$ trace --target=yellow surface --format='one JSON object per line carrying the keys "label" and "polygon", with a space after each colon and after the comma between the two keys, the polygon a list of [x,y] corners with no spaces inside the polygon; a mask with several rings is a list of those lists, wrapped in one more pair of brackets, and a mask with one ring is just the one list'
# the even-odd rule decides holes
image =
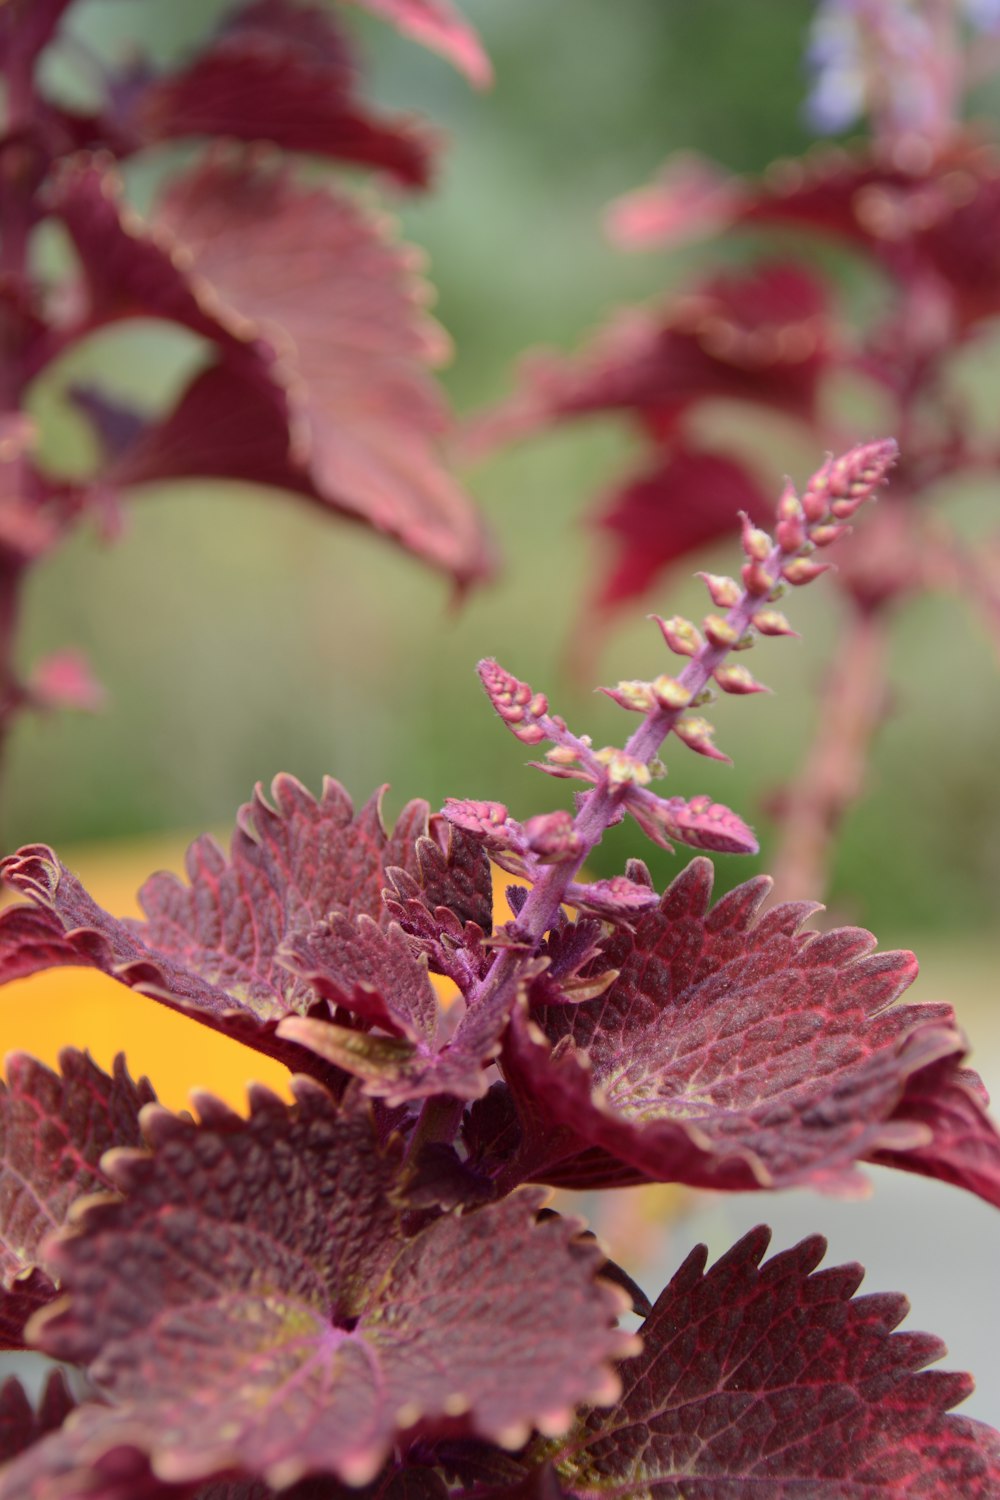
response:
{"label": "yellow surface", "polygon": [[[260,1082],[290,1099],[289,1074],[282,1065],[133,991],[95,970],[62,968],[49,971],[0,987],[0,1055],[25,1051],[54,1067],[63,1046],[87,1050],[100,1066],[108,1070],[116,1054],[124,1051],[132,1077],[148,1076],[162,1102],[172,1109],[187,1108],[191,1089],[205,1089],[244,1110],[248,1082]],[[135,893],[150,873],[161,868],[182,872],[187,838],[177,837],[58,850],[64,864],[80,878],[94,899],[115,916],[141,915]],[[449,981],[430,976],[445,1002],[456,991]],[[506,910],[502,891],[512,878],[497,872],[498,909]]]}
{"label": "yellow surface", "polygon": [[[187,1107],[191,1088],[205,1088],[243,1110],[248,1082],[261,1082],[288,1098],[288,1072],[283,1066],[137,993],[95,970],[63,968],[42,973],[0,988],[1,1041],[3,1054],[21,1050],[55,1066],[61,1048],[68,1045],[87,1050],[99,1065],[107,1070],[118,1052],[124,1052],[133,1077],[148,1076],[162,1102],[173,1109]],[[59,850],[63,862],[78,875],[96,900],[116,916],[139,915],[136,890],[154,869],[182,870],[187,838]]]}

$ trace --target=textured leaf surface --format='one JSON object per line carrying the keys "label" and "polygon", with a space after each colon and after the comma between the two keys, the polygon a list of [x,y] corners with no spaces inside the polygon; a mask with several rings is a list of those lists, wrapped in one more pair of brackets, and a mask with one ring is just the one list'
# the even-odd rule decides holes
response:
{"label": "textured leaf surface", "polygon": [[380,168],[417,187],[427,183],[432,145],[429,136],[415,121],[383,119],[357,97],[357,72],[351,50],[331,11],[283,0],[256,0],[226,19],[218,34],[187,68],[152,82],[139,96],[131,115],[140,138],[156,140],[196,135],[225,136],[248,141],[269,140],[287,150],[314,153]]}
{"label": "textured leaf surface", "polygon": [[416,801],[403,809],[391,836],[382,825],[377,796],[357,813],[338,783],[327,778],[318,800],[293,778],[282,775],[272,785],[273,807],[259,790],[241,810],[228,857],[209,836],[196,840],[187,853],[187,882],[165,872],[150,877],[139,894],[146,921],[118,920],[102,910],[48,848],[32,845],[0,864],[4,879],[39,908],[14,907],[0,914],[0,980],[7,981],[46,968],[65,965],[90,965],[296,1067],[309,1069],[310,1054],[275,1037],[275,1022],[288,1011],[308,1012],[317,995],[282,963],[282,945],[297,932],[308,930],[335,911],[351,921],[364,914],[383,924],[388,920],[380,899],[387,867],[420,868],[416,845],[427,829],[427,805]]}
{"label": "textured leaf surface", "polygon": [[[204,1097],[200,1125],[158,1109],[143,1116],[154,1155],[126,1151],[108,1165],[125,1201],[93,1203],[51,1254],[69,1299],[35,1322],[37,1343],[54,1356],[84,1364],[114,1407],[80,1417],[80,1464],[125,1443],[149,1456],[155,1473],[164,1480],[192,1482],[234,1469],[281,1488],[312,1472],[332,1473],[355,1485],[375,1478],[399,1430],[465,1430],[513,1445],[524,1441],[532,1422],[563,1431],[581,1400],[610,1400],[618,1386],[606,1362],[633,1342],[614,1328],[621,1295],[596,1278],[601,1252],[576,1240],[573,1222],[535,1219],[540,1195],[530,1190],[462,1217],[444,1215],[405,1241],[393,1197],[399,1156],[392,1142],[380,1148],[364,1110],[339,1111],[320,1086],[299,1079],[297,1106],[290,1110],[263,1089],[252,1092],[249,1121]],[[54,1460],[65,1462],[65,1444],[53,1444]]]}
{"label": "textured leaf surface", "polygon": [[54,1286],[42,1266],[41,1246],[53,1230],[65,1225],[71,1204],[80,1196],[113,1186],[99,1163],[104,1152],[113,1147],[140,1145],[139,1110],[155,1097],[146,1079],[134,1084],[120,1055],[116,1060],[113,1075],[106,1075],[86,1054],[67,1048],[60,1056],[60,1074],[23,1054],[13,1053],[7,1062],[8,1084],[0,1084],[0,1339],[5,1348],[24,1348],[24,1326],[30,1316],[55,1296]]}
{"label": "textured leaf surface", "polygon": [[176,179],[150,225],[121,203],[120,185],[100,162],[86,157],[74,161],[59,180],[53,202],[74,240],[85,274],[78,296],[90,325],[136,315],[179,321],[217,346],[230,377],[221,389],[197,377],[160,434],[155,427],[101,481],[125,486],[183,474],[253,478],[248,456],[240,452],[231,418],[216,435],[209,419],[227,399],[246,394],[250,409],[239,412],[245,437],[249,418],[264,425],[254,436],[259,482],[279,483],[371,526],[466,583],[489,570],[481,522],[443,467],[437,450],[450,418],[427,371],[447,350],[442,334],[423,310],[425,288],[415,273],[413,252],[390,241],[384,222],[371,219],[349,198],[297,187],[288,172],[237,156],[214,155]]}
{"label": "textured leaf surface", "polygon": [[543,1005],[517,1015],[508,1037],[509,1075],[542,1117],[573,1132],[581,1148],[598,1146],[653,1178],[726,1188],[780,1187],[798,1183],[849,1189],[857,1183],[854,1162],[917,1149],[916,1169],[970,1186],[999,1202],[993,1175],[975,1170],[989,1142],[996,1152],[996,1133],[983,1114],[974,1151],[948,1125],[948,1112],[965,1044],[947,1005],[893,1005],[917,973],[910,953],[874,953],[875,939],[855,928],[818,935],[798,931],[811,907],[782,905],[754,920],[770,884],[763,878],[743,884],[710,909],[712,870],[707,860],[695,860],[670,886],[657,909],[608,939],[600,962],[620,971],[618,979],[599,999],[572,1005]]}
{"label": "textured leaf surface", "polygon": [[450,0],[354,0],[360,5],[398,26],[399,30],[446,57],[476,85],[483,88],[492,82],[492,69],[477,35]]}
{"label": "textured leaf surface", "polygon": [[642,1331],[644,1351],[622,1367],[623,1398],[612,1414],[594,1413],[573,1434],[556,1466],[572,1495],[650,1496],[660,1500],[725,1500],[751,1495],[764,1500],[874,1500],[906,1494],[937,1500],[988,1500],[1000,1491],[1000,1436],[982,1424],[946,1413],[972,1389],[969,1376],[923,1370],[945,1351],[938,1339],[920,1333],[893,1333],[907,1311],[906,1298],[891,1294],[854,1297],[864,1272],[856,1265],[817,1270],[827,1245],[817,1235],[761,1264],[771,1233],[759,1228],[747,1235],[706,1273],[707,1250],[694,1250],[658,1300]]}

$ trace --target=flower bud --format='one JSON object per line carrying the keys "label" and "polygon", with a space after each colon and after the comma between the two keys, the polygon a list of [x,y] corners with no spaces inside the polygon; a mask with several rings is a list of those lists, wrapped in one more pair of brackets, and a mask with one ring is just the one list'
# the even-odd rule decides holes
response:
{"label": "flower bud", "polygon": [[479,662],[478,671],[488,696],[496,711],[515,735],[525,744],[536,744],[552,736],[539,722],[547,713],[548,703],[544,694],[535,694],[529,685],[517,679],[491,658]]}
{"label": "flower bud", "polygon": [[728,610],[733,607],[740,601],[741,591],[737,582],[729,576],[701,572],[696,575],[705,583],[713,603],[719,608]]}
{"label": "flower bud", "polygon": [[770,536],[764,531],[753,526],[748,517],[743,515],[742,546],[747,557],[753,561],[764,562],[772,551],[774,544]]}
{"label": "flower bud", "polygon": [[813,527],[809,535],[817,548],[828,546],[842,537],[850,534],[852,529],[849,525],[841,524],[826,524]]}
{"label": "flower bud", "polygon": [[788,583],[794,586],[801,586],[809,583],[833,566],[828,563],[816,563],[805,557],[799,557],[790,561],[782,570],[782,575]]}
{"label": "flower bud", "polygon": [[532,817],[523,826],[529,848],[540,864],[554,864],[576,861],[584,851],[583,842],[575,827],[571,814],[565,810]]}
{"label": "flower bud", "polygon": [[712,645],[718,648],[732,648],[739,639],[740,632],[721,616],[712,614],[705,617],[703,621],[703,629],[706,637]]}
{"label": "flower bud", "polygon": [[668,710],[677,710],[685,708],[691,703],[691,691],[675,678],[665,675],[661,675],[653,681],[651,685],[656,701],[661,709]]}
{"label": "flower bud", "polygon": [[758,682],[746,668],[740,665],[722,665],[716,669],[713,675],[720,688],[726,693],[740,695],[759,693],[770,691],[766,686]]}
{"label": "flower bud", "polygon": [[613,688],[603,687],[598,689],[624,709],[637,712],[647,713],[654,707],[655,701],[653,685],[645,681],[621,681]]}
{"label": "flower bud", "polygon": [[741,571],[741,575],[747,592],[756,597],[766,597],[775,586],[776,580],[759,562],[751,561],[744,565]]}
{"label": "flower bud", "polygon": [[702,638],[692,622],[680,616],[674,616],[667,620],[652,614],[651,618],[657,623],[668,646],[677,654],[685,656],[694,656],[702,647]]}
{"label": "flower bud", "polygon": [[674,727],[674,732],[682,741],[699,754],[731,764],[731,759],[713,744],[714,728],[710,722],[699,716],[693,716],[688,718],[682,718]]}
{"label": "flower bud", "polygon": [[775,535],[777,543],[783,551],[791,553],[797,552],[807,539],[806,522],[805,517],[800,508],[800,513],[792,519],[779,521],[775,529]]}
{"label": "flower bud", "polygon": [[763,636],[797,636],[797,632],[793,630],[784,614],[774,609],[766,609],[754,614],[752,624]]}
{"label": "flower bud", "polygon": [[651,772],[647,763],[629,755],[624,750],[613,747],[605,747],[595,753],[595,759],[605,767],[608,785],[613,789],[631,784],[647,785],[651,778]]}

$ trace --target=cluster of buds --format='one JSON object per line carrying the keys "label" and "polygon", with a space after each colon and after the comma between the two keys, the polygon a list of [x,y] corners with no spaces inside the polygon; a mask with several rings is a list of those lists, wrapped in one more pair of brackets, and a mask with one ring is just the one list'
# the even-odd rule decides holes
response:
{"label": "cluster of buds", "polygon": [[[516,824],[500,803],[448,803],[448,819],[474,834],[502,868],[541,881],[542,867],[567,866],[564,886],[557,898],[599,915],[640,911],[650,900],[648,889],[623,876],[616,885],[577,886],[571,878],[606,828],[628,812],[655,844],[671,850],[673,841],[716,852],[755,853],[758,846],[752,831],[733,811],[707,797],[663,799],[648,789],[653,776],[665,773],[656,753],[670,732],[702,756],[729,761],[714,742],[714,726],[697,711],[713,700],[716,689],[741,696],[768,691],[743,665],[729,661],[730,654],[752,648],[758,636],[794,635],[784,615],[774,607],[789,585],[806,585],[830,566],[814,561],[814,553],[844,535],[856,510],[875,495],[898,456],[895,442],[863,444],[826,463],[812,476],[800,497],[789,483],[778,501],[774,536],[743,518],[741,582],[725,575],[701,574],[714,608],[698,626],[683,617],[654,618],[669,648],[688,661],[677,677],[664,674],[650,681],[627,680],[601,690],[624,709],[644,716],[625,746],[594,750],[590,738],[573,735],[559,716],[550,715],[546,698],[490,660],[480,663],[479,673],[494,708],[514,734],[526,744],[552,743],[538,767],[553,775],[587,780],[594,790],[578,799],[577,815],[559,811]],[[548,903],[553,900],[554,879],[544,876]]]}
{"label": "cluster of buds", "polygon": [[546,731],[545,723],[548,712],[548,701],[543,693],[534,693],[530,686],[510,674],[495,661],[489,659],[479,662],[478,671],[489,698],[497,712],[518,739],[531,746],[552,737]]}
{"label": "cluster of buds", "polygon": [[[745,559],[741,572],[742,586],[733,578],[712,574],[701,574],[713,604],[727,613],[708,613],[698,629],[693,622],[676,616],[669,620],[654,617],[669,648],[690,660],[676,681],[679,695],[687,691],[692,708],[699,706],[711,682],[731,695],[768,691],[744,666],[726,661],[730,653],[752,648],[758,635],[779,636],[796,634],[776,605],[789,585],[798,587],[813,581],[832,565],[814,560],[815,552],[832,544],[850,531],[850,518],[877,492],[898,455],[894,441],[862,444],[838,458],[829,458],[807,483],[801,498],[789,483],[778,501],[774,537],[744,517],[741,540]],[[657,727],[664,733],[671,731],[699,753],[720,759],[708,721],[699,716],[669,717],[665,706]],[[627,684],[636,697],[644,684]]]}

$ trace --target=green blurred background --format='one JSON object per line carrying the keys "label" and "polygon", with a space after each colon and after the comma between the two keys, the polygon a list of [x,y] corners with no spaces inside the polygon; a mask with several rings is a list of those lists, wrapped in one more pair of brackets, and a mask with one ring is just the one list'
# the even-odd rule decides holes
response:
{"label": "green blurred background", "polygon": [[[610,417],[529,441],[462,473],[504,553],[502,577],[453,613],[446,584],[372,536],[277,493],[225,485],[176,484],[145,491],[128,510],[127,534],[112,548],[87,531],[41,569],[30,590],[24,660],[73,641],[86,649],[111,698],[101,716],[56,716],[21,727],[11,754],[3,841],[71,842],[167,830],[225,829],[255,781],[289,769],[314,787],[330,771],[360,800],[383,780],[392,783],[390,811],[411,795],[500,797],[519,817],[557,804],[565,789],[524,768],[525,755],[489,712],[472,669],[478,657],[495,653],[600,744],[623,735],[621,711],[570,681],[564,660],[599,543],[585,517],[638,451],[625,423]],[[427,115],[451,136],[436,192],[393,202],[407,237],[428,248],[440,315],[457,348],[444,380],[457,411],[468,414],[511,389],[516,356],[534,344],[571,348],[616,306],[674,286],[720,251],[702,246],[669,255],[623,256],[602,239],[600,214],[610,198],[644,181],[672,149],[691,146],[749,172],[805,148],[803,50],[808,0],[464,0],[496,65],[496,88],[477,96],[447,64],[363,15],[351,13],[380,101]],[[983,629],[951,598],[909,606],[897,621],[894,653],[895,713],[878,742],[868,794],[849,819],[838,851],[833,897],[836,910],[909,942],[925,930],[979,930],[996,915],[1000,801],[995,785],[1000,679]],[[719,861],[726,882],[766,867],[768,828],[761,801],[791,773],[809,738],[816,684],[839,625],[831,591],[820,586],[790,601],[803,642],[766,642],[753,665],[778,697],[722,702],[716,715],[720,743],[736,757],[735,771],[674,751],[670,792],[707,791],[755,820],[766,843],[761,861]],[[110,388],[159,404],[202,356],[195,340],[150,323],[101,335],[34,394],[50,462],[72,466],[86,454],[86,435],[62,407],[58,385],[94,373]],[[79,3],[70,24],[92,47],[121,56],[135,38],[164,58],[180,54],[227,8],[216,0],[142,0],[142,4]],[[654,674],[667,666],[658,633],[635,610],[604,647],[595,682]],[[804,474],[815,456],[781,426],[755,425],[774,470]],[[990,530],[996,505],[992,486],[967,487],[948,506],[973,535]],[[697,612],[702,598],[682,569],[645,607]],[[176,151],[127,173],[140,205]],[[595,863],[608,871],[635,849],[617,829]],[[872,291],[845,261],[845,298],[858,307]],[[677,863],[650,851],[658,881],[667,880]],[[978,372],[980,391],[1000,388],[987,361]]]}

